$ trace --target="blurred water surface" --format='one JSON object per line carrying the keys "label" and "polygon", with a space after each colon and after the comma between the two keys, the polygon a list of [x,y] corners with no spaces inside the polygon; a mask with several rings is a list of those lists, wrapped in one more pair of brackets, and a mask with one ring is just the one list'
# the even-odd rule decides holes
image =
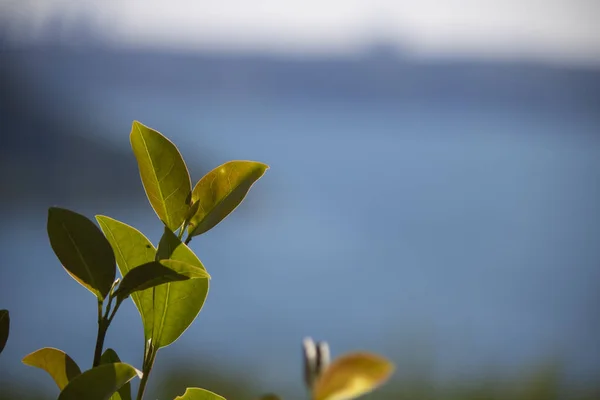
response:
{"label": "blurred water surface", "polygon": [[[35,191],[36,181],[9,213],[3,213],[0,307],[10,309],[13,324],[11,340],[0,360],[0,370],[9,377],[51,387],[47,377],[20,364],[22,356],[42,346],[61,347],[84,365],[91,361],[95,330],[94,298],[63,272],[50,248],[45,231],[46,209],[52,205],[67,206],[90,217],[105,214],[137,227],[156,243],[163,231],[143,194],[139,180],[118,188],[110,186],[126,166],[137,174],[127,138],[132,120],[138,120],[168,135],[180,148],[196,180],[209,169],[231,159],[255,159],[272,166],[241,207],[214,230],[191,242],[214,279],[204,311],[178,342],[164,351],[166,359],[211,362],[253,372],[261,385],[300,388],[299,342],[306,334],[330,341],[335,355],[358,347],[391,355],[402,372],[410,371],[413,352],[431,360],[433,376],[442,379],[476,376],[490,364],[508,372],[545,358],[562,360],[572,380],[592,379],[600,374],[600,245],[600,143],[599,72],[570,72],[561,87],[547,77],[546,105],[525,99],[517,86],[485,101],[465,101],[451,78],[446,96],[398,97],[331,94],[300,88],[298,94],[266,94],[247,85],[253,81],[231,73],[213,91],[166,90],[152,79],[178,72],[140,67],[147,76],[147,86],[125,82],[120,68],[111,84],[110,71],[98,76],[89,72],[109,68],[111,64],[93,63],[76,54],[47,59],[51,67],[43,68],[35,52],[30,55],[2,55],[5,65],[19,58],[19,88],[24,89],[23,115],[17,117],[7,100],[1,113],[5,143],[18,142],[18,135],[44,136],[44,130],[25,123],[29,114],[67,126],[73,120],[75,135],[89,139],[87,152],[101,143],[112,157],[78,175],[78,164],[63,175],[44,174],[44,152],[52,163],[75,156],[33,141],[13,147],[33,161],[26,166],[37,180],[62,181],[75,192],[81,179],[88,181],[84,198],[63,198]],[[142,331],[136,309],[129,303],[120,310],[106,341],[126,360],[139,366],[142,348]],[[25,174],[23,164],[4,165],[4,177]],[[200,62],[186,66],[186,79],[194,83],[193,65],[206,65]],[[94,179],[104,176],[101,188],[93,185]],[[158,372],[168,364],[158,360]]]}

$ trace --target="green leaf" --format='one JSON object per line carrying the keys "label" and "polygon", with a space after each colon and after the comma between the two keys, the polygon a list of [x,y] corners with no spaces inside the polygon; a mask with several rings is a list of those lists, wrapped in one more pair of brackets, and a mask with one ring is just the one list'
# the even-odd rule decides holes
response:
{"label": "green leaf", "polygon": [[[131,296],[142,317],[146,342],[151,339],[154,346],[163,347],[172,343],[186,330],[196,317],[203,305],[208,293],[209,285],[209,279],[192,279],[185,281],[169,283],[145,290],[134,292]],[[182,262],[198,268],[204,269],[203,265],[191,250],[184,244],[167,227],[160,242],[158,252],[147,238],[140,232],[131,226],[105,216],[97,216],[96,218],[114,249],[121,274],[125,276],[136,267],[158,259],[169,259]]]}
{"label": "green leaf", "polygon": [[323,373],[317,380],[313,389],[313,400],[346,400],[353,399],[369,392],[381,385],[390,377],[394,370],[394,365],[386,359],[380,356],[369,353],[362,352],[358,352],[343,356],[335,360]]}
{"label": "green leaf", "polygon": [[10,324],[10,318],[9,311],[5,309],[0,310],[0,353],[2,352],[5,346],[9,336]]}
{"label": "green leaf", "polygon": [[115,256],[109,243],[98,227],[90,220],[84,216],[69,210],[51,207],[48,214],[47,230],[52,248],[63,266],[72,277],[102,300],[107,296],[115,279],[116,270],[115,265]]}
{"label": "green leaf", "polygon": [[174,400],[225,400],[225,398],[207,390],[198,388],[187,388],[184,394],[175,398]]}
{"label": "green leaf", "polygon": [[175,232],[183,223],[189,208],[189,197],[191,190],[191,183],[189,173],[184,161],[176,146],[168,139],[157,131],[145,126],[137,121],[133,121],[130,139],[133,151],[138,163],[141,179],[146,193],[150,203],[158,216],[168,228]]}
{"label": "green leaf", "polygon": [[[139,266],[155,260],[156,254],[156,249],[148,239],[138,230],[126,224],[106,216],[98,216],[96,219],[114,251],[119,269],[122,276],[127,276],[131,270]],[[153,322],[153,298],[151,290],[134,292],[131,297],[141,315],[146,342],[151,337]]]}
{"label": "green leaf", "polygon": [[[191,279],[186,281],[174,282],[148,289],[151,293],[154,289],[154,314],[153,319],[154,323],[152,336],[154,345],[158,348],[167,346],[177,340],[196,318],[204,303],[209,290],[209,279]],[[201,262],[188,246],[182,243],[173,232],[166,228],[160,241],[157,252],[157,258],[164,261],[168,259],[185,263],[197,268],[205,270]]]}
{"label": "green leaf", "polygon": [[198,202],[198,210],[191,219],[188,229],[188,234],[190,238],[201,234],[213,228],[233,211],[242,201],[254,183],[261,178],[269,167],[265,164],[252,161],[229,161],[211,171],[200,180],[193,189],[191,198],[193,207]]}
{"label": "green leaf", "polygon": [[115,294],[118,298],[124,299],[132,293],[167,283],[197,278],[210,278],[209,274],[204,269],[187,264],[183,262],[171,260],[164,260],[159,262],[154,261],[144,264],[133,269],[124,277]]}
{"label": "green leaf", "polygon": [[[119,390],[110,397],[110,400],[131,400],[131,386],[130,382],[125,383]],[[101,364],[105,364],[116,363],[121,362],[121,361],[116,352],[112,348],[107,348],[101,357]]]}
{"label": "green leaf", "polygon": [[112,395],[137,375],[139,376],[139,371],[126,363],[116,363],[103,364],[84,372],[69,382],[59,395],[58,400],[110,400]]}
{"label": "green leaf", "polygon": [[52,348],[42,348],[24,357],[22,361],[26,365],[39,368],[47,372],[53,379],[61,391],[65,388],[70,381],[81,374],[81,370],[73,359],[64,352],[58,349]]}

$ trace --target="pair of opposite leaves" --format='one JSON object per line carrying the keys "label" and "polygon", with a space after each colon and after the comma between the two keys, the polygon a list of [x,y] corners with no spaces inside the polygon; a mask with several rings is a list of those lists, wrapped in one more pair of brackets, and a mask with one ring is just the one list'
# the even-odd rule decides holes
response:
{"label": "pair of opposite leaves", "polygon": [[[100,365],[82,373],[75,361],[62,351],[52,348],[44,348],[30,354],[23,359],[24,364],[43,369],[49,373],[61,392],[57,400],[132,400],[130,382],[136,376],[141,377],[141,372],[129,365],[121,362],[115,351],[109,348],[102,355]],[[222,397],[203,389],[189,388],[183,396],[179,396],[174,400],[224,400]]]}
{"label": "pair of opposite leaves", "polygon": [[137,161],[143,185],[150,203],[158,216],[173,233],[183,226],[187,225],[188,239],[206,232],[214,227],[235,209],[239,205],[255,182],[262,177],[269,167],[263,163],[251,161],[231,161],[216,168],[200,179],[193,189],[187,167],[177,147],[168,139],[158,132],[134,120],[130,137],[132,148]]}

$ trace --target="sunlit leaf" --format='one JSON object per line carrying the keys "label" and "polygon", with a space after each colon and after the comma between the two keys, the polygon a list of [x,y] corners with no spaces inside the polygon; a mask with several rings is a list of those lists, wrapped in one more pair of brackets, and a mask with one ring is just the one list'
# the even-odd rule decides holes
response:
{"label": "sunlit leaf", "polygon": [[145,126],[137,121],[133,121],[130,139],[133,151],[137,161],[142,182],[149,201],[158,216],[168,228],[174,231],[182,225],[189,207],[189,197],[191,190],[191,183],[189,174],[183,158],[175,145],[168,139],[157,131]]}
{"label": "sunlit leaf", "polygon": [[[131,400],[131,386],[130,382],[127,382],[115,393],[110,397],[110,400]],[[121,362],[121,361],[116,352],[113,349],[109,348],[104,351],[101,357],[101,364],[105,364],[116,363]]]}
{"label": "sunlit leaf", "polygon": [[134,292],[172,282],[181,281],[198,278],[211,278],[205,269],[193,266],[183,262],[171,260],[163,260],[161,261],[154,261],[144,264],[133,269],[124,277],[114,295],[120,298],[125,298]]}
{"label": "sunlit leaf", "polygon": [[4,310],[0,310],[0,353],[2,352],[5,346],[9,336],[10,324],[10,316],[8,310],[2,309]]}
{"label": "sunlit leaf", "polygon": [[199,181],[193,189],[191,198],[193,207],[198,202],[198,210],[191,219],[188,229],[189,237],[199,235],[213,228],[233,211],[242,201],[254,183],[261,178],[269,167],[263,163],[251,161],[230,161],[212,170]]}
{"label": "sunlit leaf", "polygon": [[81,370],[73,359],[64,352],[58,349],[52,348],[43,348],[31,353],[23,358],[22,362],[27,365],[39,368],[47,372],[53,379],[60,390],[63,390],[66,385],[73,379],[81,374]]}
{"label": "sunlit leaf", "polygon": [[[203,305],[208,293],[209,285],[209,279],[193,279],[185,281],[169,283],[140,291],[134,292],[131,296],[142,316],[146,343],[150,338],[156,347],[164,347],[173,342],[186,330],[196,317]],[[126,276],[131,270],[139,266],[158,259],[165,261],[169,259],[182,262],[197,268],[204,269],[203,265],[191,250],[184,244],[167,228],[159,244],[159,253],[145,236],[133,227],[105,216],[96,216],[97,220],[115,251],[118,265],[122,275]]]}
{"label": "sunlit leaf", "polygon": [[184,394],[175,398],[174,400],[225,400],[225,398],[207,390],[198,388],[187,388]]}
{"label": "sunlit leaf", "polygon": [[60,394],[57,400],[109,400],[112,395],[137,375],[139,378],[139,372],[133,367],[124,363],[111,363],[100,365],[84,372],[69,382]]}
{"label": "sunlit leaf", "polygon": [[[126,276],[131,270],[139,266],[155,260],[156,250],[150,241],[138,230],[126,224],[106,216],[96,216],[96,219],[114,251],[119,269],[122,276]],[[152,332],[153,320],[153,299],[151,290],[134,292],[131,297],[141,315],[146,341],[149,339]]]}
{"label": "sunlit leaf", "polygon": [[390,377],[394,370],[394,365],[386,359],[380,356],[363,352],[347,354],[335,360],[323,373],[317,380],[313,389],[313,400],[346,400],[353,399],[369,392],[381,385]]}
{"label": "sunlit leaf", "polygon": [[[191,280],[170,283],[158,286],[152,289],[146,289],[150,292],[154,289],[154,324],[152,337],[154,345],[158,348],[167,346],[177,340],[195,319],[204,304],[209,288],[209,279],[189,279]],[[197,268],[205,269],[196,255],[186,245],[181,242],[173,232],[166,228],[160,241],[157,252],[157,258],[161,260],[169,259],[185,263]]]}
{"label": "sunlit leaf", "polygon": [[69,210],[52,207],[48,213],[47,230],[52,248],[63,266],[72,277],[102,300],[109,292],[115,279],[116,270],[114,253],[109,243],[98,227],[90,220],[84,216]]}

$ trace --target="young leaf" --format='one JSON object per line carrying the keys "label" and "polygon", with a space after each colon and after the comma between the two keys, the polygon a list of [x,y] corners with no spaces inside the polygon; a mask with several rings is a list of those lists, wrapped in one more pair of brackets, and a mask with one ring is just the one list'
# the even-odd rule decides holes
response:
{"label": "young leaf", "polygon": [[191,182],[188,170],[180,153],[174,144],[160,133],[134,120],[130,137],[133,152],[137,160],[142,182],[149,201],[156,213],[166,226],[173,231],[180,227],[184,221],[187,212],[190,206],[188,201],[191,190]]}
{"label": "young leaf", "polygon": [[2,352],[5,346],[8,339],[10,327],[10,316],[8,310],[2,309],[4,310],[0,310],[0,353]]}
{"label": "young leaf", "polygon": [[[158,286],[147,291],[154,291],[154,323],[152,336],[154,345],[158,348],[167,346],[177,340],[196,318],[204,303],[209,290],[209,279],[191,279],[186,281],[174,282]],[[181,242],[173,232],[166,228],[160,241],[157,253],[157,258],[163,260],[168,259],[185,263],[197,268],[204,269],[203,265],[194,253],[186,245]]]}
{"label": "young leaf", "polygon": [[[131,386],[130,382],[125,383],[119,390],[110,397],[110,400],[132,400],[131,395]],[[107,348],[101,357],[101,364],[105,364],[116,363],[121,362],[121,361],[116,352],[112,348]]]}
{"label": "young leaf", "polygon": [[225,398],[207,390],[198,388],[187,388],[184,394],[175,398],[174,400],[225,400]]}
{"label": "young leaf", "polygon": [[393,364],[385,358],[369,353],[360,352],[346,355],[334,360],[332,364],[327,368],[315,383],[313,391],[313,400],[346,400],[353,399],[369,392],[381,385],[390,377],[393,372],[394,368]]}
{"label": "young leaf", "polygon": [[213,228],[233,211],[242,201],[254,183],[261,178],[269,167],[263,163],[251,161],[230,161],[212,170],[197,183],[192,192],[192,204],[199,203],[198,210],[191,219],[188,229],[189,237],[197,236]]}
{"label": "young leaf", "polygon": [[69,382],[59,395],[58,400],[109,400],[113,394],[137,375],[139,378],[139,371],[126,363],[116,363],[103,364],[84,372]]}
{"label": "young leaf", "polygon": [[154,261],[144,264],[133,269],[124,277],[114,295],[119,298],[123,299],[135,292],[157,286],[167,283],[197,278],[211,278],[205,269],[193,266],[179,261],[169,260]]}
{"label": "young leaf", "polygon": [[102,300],[107,296],[115,279],[116,270],[114,253],[109,243],[98,227],[90,220],[84,216],[69,210],[52,207],[48,213],[47,230],[52,248],[63,266],[72,277]]}
{"label": "young leaf", "polygon": [[61,391],[63,390],[70,381],[81,374],[81,370],[73,359],[64,352],[58,349],[52,348],[42,348],[24,357],[22,361],[26,365],[39,368],[47,372],[53,379]]}
{"label": "young leaf", "polygon": [[[146,263],[154,261],[156,256],[156,249],[148,239],[138,230],[126,224],[106,216],[96,216],[96,219],[107,238],[114,251],[119,269],[122,276],[126,276],[133,269]],[[134,292],[131,296],[133,301],[141,315],[146,341],[151,337],[153,322],[153,298],[151,290]]]}

